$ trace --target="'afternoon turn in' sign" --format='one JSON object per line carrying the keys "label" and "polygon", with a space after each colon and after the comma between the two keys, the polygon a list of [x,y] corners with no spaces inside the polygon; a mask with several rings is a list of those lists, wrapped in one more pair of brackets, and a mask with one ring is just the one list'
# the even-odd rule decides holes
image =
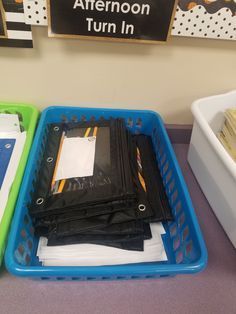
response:
{"label": "'afternoon turn in' sign", "polygon": [[78,37],[76,36],[103,38],[111,38],[124,40],[159,41],[166,41],[168,37],[176,4],[176,0],[111,0],[48,0],[49,8],[49,28],[50,36],[65,37]]}

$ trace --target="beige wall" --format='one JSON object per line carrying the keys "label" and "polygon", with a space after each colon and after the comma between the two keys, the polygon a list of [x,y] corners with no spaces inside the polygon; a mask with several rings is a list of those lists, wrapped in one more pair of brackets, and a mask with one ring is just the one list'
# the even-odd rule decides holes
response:
{"label": "beige wall", "polygon": [[205,96],[224,92],[236,88],[236,42],[182,38],[172,38],[167,45],[144,45],[75,40],[48,39],[46,28],[35,28],[33,31],[35,48],[33,50],[21,49],[0,48],[0,100],[34,103],[41,108],[54,104],[109,107],[153,109],[159,112],[168,123],[190,123],[192,119],[190,107],[193,100]]}

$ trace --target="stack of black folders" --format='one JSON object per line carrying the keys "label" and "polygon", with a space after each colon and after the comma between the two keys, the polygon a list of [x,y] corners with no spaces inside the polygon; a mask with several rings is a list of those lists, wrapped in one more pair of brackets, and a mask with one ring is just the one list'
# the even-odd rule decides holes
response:
{"label": "stack of black folders", "polygon": [[133,135],[126,127],[123,119],[111,119],[107,120],[72,123],[60,123],[48,125],[48,131],[44,151],[33,194],[32,201],[29,207],[30,214],[33,220],[36,234],[40,237],[46,237],[48,246],[66,245],[87,243],[119,248],[124,250],[143,251],[144,247],[144,241],[152,237],[150,223],[167,221],[173,218],[157,164],[151,138],[145,134]]}

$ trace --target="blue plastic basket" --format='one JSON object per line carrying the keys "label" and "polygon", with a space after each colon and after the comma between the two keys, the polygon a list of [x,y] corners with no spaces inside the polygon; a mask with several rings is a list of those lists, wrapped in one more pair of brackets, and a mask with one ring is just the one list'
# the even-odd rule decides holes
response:
{"label": "blue plastic basket", "polygon": [[[96,280],[129,279],[151,278],[173,276],[179,274],[195,273],[204,269],[207,263],[207,250],[198,224],[187,188],[161,118],[157,113],[150,111],[119,110],[70,107],[49,107],[42,113],[26,170],[12,224],[5,259],[7,269],[14,275],[38,278],[44,280]],[[169,200],[176,220],[165,224],[166,233],[163,238],[168,258],[167,262],[142,263],[129,265],[74,267],[48,267],[42,266],[36,255],[39,238],[34,236],[34,231],[28,211],[27,205],[31,200],[33,186],[44,149],[47,129],[46,124],[63,121],[97,120],[111,117],[120,117],[126,119],[127,127],[134,133],[144,133],[152,137],[158,163]]]}

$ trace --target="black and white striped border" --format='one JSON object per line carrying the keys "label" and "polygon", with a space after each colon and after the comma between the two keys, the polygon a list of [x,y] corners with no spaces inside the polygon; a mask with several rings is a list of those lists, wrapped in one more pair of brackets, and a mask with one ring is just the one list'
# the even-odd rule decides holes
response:
{"label": "black and white striped border", "polygon": [[0,39],[0,46],[11,47],[19,47],[32,48],[33,46],[32,37],[31,26],[25,24],[25,20],[24,13],[12,12],[5,12],[5,16],[7,29],[7,38],[3,39]]}

